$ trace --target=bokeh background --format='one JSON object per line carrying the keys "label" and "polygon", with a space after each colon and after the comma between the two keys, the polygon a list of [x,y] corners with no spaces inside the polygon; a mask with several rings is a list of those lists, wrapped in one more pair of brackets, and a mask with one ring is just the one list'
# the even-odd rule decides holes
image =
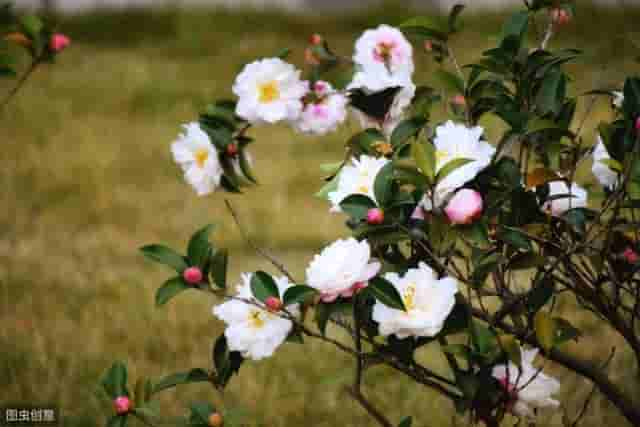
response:
{"label": "bokeh background", "polygon": [[[300,279],[313,254],[333,239],[346,235],[342,216],[328,214],[328,204],[311,196],[323,185],[319,163],[341,160],[344,141],[359,128],[354,121],[324,139],[301,136],[282,126],[253,129],[255,168],[261,184],[238,197],[219,193],[199,199],[183,181],[179,169],[172,163],[169,147],[183,123],[192,121],[208,102],[231,95],[230,86],[242,65],[259,57],[270,56],[286,47],[293,49],[291,61],[303,66],[303,51],[310,33],[322,33],[341,54],[351,55],[355,38],[365,29],[382,23],[397,24],[417,13],[413,8],[422,5],[420,13],[439,13],[438,2],[391,3],[349,10],[334,7],[320,13],[311,0],[294,2],[292,8],[256,8],[227,1],[232,8],[200,4],[195,8],[164,3],[162,7],[88,10],[73,13],[48,11],[74,42],[53,67],[40,68],[0,119],[0,406],[13,403],[54,404],[62,408],[64,426],[102,426],[110,404],[101,397],[97,384],[104,370],[116,359],[128,361],[131,377],[158,377],[192,367],[210,367],[210,347],[223,328],[210,312],[215,301],[194,293],[183,294],[162,310],[153,308],[153,292],[171,272],[142,259],[136,248],[155,241],[182,248],[192,231],[207,223],[216,222],[215,244],[231,249],[230,280],[236,284],[241,271],[274,270],[250,251],[224,208],[224,198],[231,198],[246,228],[259,245],[271,249]],[[172,416],[182,415],[191,400],[210,400],[224,407],[245,426],[370,426],[374,422],[339,390],[352,375],[349,360],[321,343],[287,344],[279,349],[274,358],[258,363],[246,363],[222,396],[206,385],[185,386],[163,393],[162,410]],[[638,29],[639,3],[626,0],[604,6],[578,1],[578,16],[550,43],[552,48],[576,46],[586,51],[585,58],[569,67],[575,76],[571,92],[578,95],[593,87],[620,86],[625,75],[639,71],[631,44],[624,35]],[[450,402],[381,368],[371,370],[365,383],[369,397],[395,420],[413,414],[416,427],[466,425],[468,420],[456,418]],[[599,327],[596,320],[576,317],[586,336],[572,350],[604,362],[613,346],[618,347],[609,374],[629,390],[640,390],[638,373],[616,335]],[[495,43],[506,9],[476,8],[464,17],[465,31],[452,41],[461,62],[470,62]],[[562,401],[571,417],[580,409],[592,386],[549,363],[549,371],[563,380]],[[596,394],[582,424],[588,426],[625,425],[614,408]],[[438,65],[417,48],[417,84],[435,84],[430,74]],[[587,125],[589,143],[598,120],[610,118],[607,100],[600,100]],[[437,348],[426,348],[418,356],[447,375],[445,362]],[[483,123],[490,137],[498,135],[501,124],[487,116]],[[542,416],[542,425],[562,425],[562,412]],[[34,7],[36,0],[18,0],[17,6]],[[571,317],[572,301],[564,301],[563,310]],[[582,174],[582,183],[589,185],[588,166]],[[2,82],[0,88],[6,92],[11,84]]]}

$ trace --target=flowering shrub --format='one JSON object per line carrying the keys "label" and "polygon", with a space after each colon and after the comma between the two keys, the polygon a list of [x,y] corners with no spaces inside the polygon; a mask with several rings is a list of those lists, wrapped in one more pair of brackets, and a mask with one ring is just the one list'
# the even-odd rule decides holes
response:
{"label": "flowering shrub", "polygon": [[[532,0],[506,21],[497,47],[484,52],[476,62],[460,67],[448,42],[458,33],[462,6],[454,6],[446,22],[426,17],[413,18],[396,28],[384,25],[367,31],[357,40],[352,58],[340,57],[320,35],[313,35],[305,52],[305,73],[285,61],[289,53],[247,64],[232,85],[238,100],[222,100],[208,106],[196,122],[188,124],[170,149],[188,184],[202,197],[219,189],[237,193],[256,183],[249,149],[253,127],[285,122],[296,132],[320,135],[336,130],[351,112],[364,128],[345,143],[345,159],[321,168],[331,173],[318,195],[327,201],[328,215],[343,215],[350,235],[328,245],[310,261],[304,278],[294,278],[281,263],[259,247],[255,249],[272,263],[277,276],[263,271],[245,272],[235,290],[227,285],[228,252],[210,241],[211,224],[191,236],[185,253],[157,244],[142,247],[142,254],[176,272],[156,292],[156,304],[161,307],[183,291],[202,292],[218,300],[212,312],[227,327],[213,347],[213,366],[177,373],[157,381],[140,378],[134,395],[129,392],[126,365],[116,362],[101,383],[115,405],[108,426],[123,426],[132,415],[153,426],[160,416],[152,402],[155,394],[177,385],[205,381],[222,390],[247,360],[258,360],[275,355],[282,344],[312,339],[324,341],[353,357],[355,375],[347,391],[381,426],[411,426],[411,416],[395,423],[369,403],[360,386],[369,366],[381,363],[451,399],[457,411],[471,414],[473,421],[496,427],[508,412],[534,423],[538,411],[562,409],[557,395],[563,386],[534,363],[537,355],[589,380],[634,425],[640,425],[640,410],[626,390],[611,381],[601,366],[567,351],[566,342],[580,339],[582,333],[555,309],[559,293],[571,296],[583,310],[595,315],[624,338],[636,359],[640,359],[640,296],[637,209],[640,205],[640,78],[627,78],[622,91],[594,90],[589,96],[609,96],[613,102],[611,120],[600,124],[595,147],[582,137],[584,118],[575,118],[578,99],[569,96],[571,80],[562,66],[581,55],[576,49],[549,50],[550,37],[576,14],[572,1]],[[418,54],[433,55],[442,67],[434,73],[443,87],[415,86],[413,57]],[[193,403],[187,425],[219,426],[225,415],[209,403]],[[414,358],[415,351],[427,345],[439,348],[448,362],[449,372],[441,375]],[[486,115],[497,116],[505,125],[503,136],[491,141],[478,121]],[[575,180],[578,168],[590,162],[598,185],[589,191]],[[449,120],[438,124],[431,119],[431,108],[442,101],[449,110]],[[545,22],[546,30],[533,46],[529,44],[537,19]],[[349,333],[349,343],[330,337],[328,323]],[[564,414],[575,426],[582,414]],[[244,232],[230,203],[226,202],[233,218]]]}

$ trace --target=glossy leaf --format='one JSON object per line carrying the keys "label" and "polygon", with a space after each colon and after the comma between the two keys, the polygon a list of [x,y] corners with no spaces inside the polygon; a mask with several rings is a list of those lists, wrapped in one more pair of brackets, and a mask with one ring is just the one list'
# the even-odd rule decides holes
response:
{"label": "glossy leaf", "polygon": [[168,280],[156,291],[155,298],[156,306],[161,306],[167,303],[173,298],[182,292],[186,290],[191,288],[191,286],[184,282],[183,278],[180,276],[178,276]]}
{"label": "glossy leaf", "polygon": [[418,141],[414,141],[411,146],[411,153],[420,171],[432,181],[434,180],[436,164],[435,147],[432,143],[428,143],[424,144]]}
{"label": "glossy leaf", "polygon": [[195,368],[185,372],[175,373],[163,378],[153,388],[152,394],[172,388],[178,385],[200,382],[209,382],[209,374],[205,369]]}
{"label": "glossy leaf", "polygon": [[446,177],[457,169],[465,165],[474,161],[473,159],[463,158],[456,158],[451,160],[444,165],[438,170],[437,177],[437,181],[440,182],[446,178]]}
{"label": "glossy leaf", "polygon": [[419,117],[415,117],[401,122],[394,130],[392,134],[390,139],[392,146],[396,148],[403,144],[409,139],[417,136],[427,123],[426,119]]}
{"label": "glossy leaf", "polygon": [[386,207],[392,202],[393,194],[393,163],[389,161],[378,173],[374,182],[374,192],[376,200],[380,207]]}
{"label": "glossy leaf", "polygon": [[343,212],[347,213],[353,220],[360,221],[366,218],[369,210],[377,206],[374,201],[367,196],[359,194],[352,194],[340,202],[340,206]]}
{"label": "glossy leaf", "polygon": [[113,399],[117,397],[129,395],[127,388],[127,368],[125,364],[117,360],[110,368],[102,379],[102,385],[107,395]]}
{"label": "glossy leaf", "polygon": [[375,277],[369,281],[368,291],[374,295],[377,300],[391,308],[403,311],[406,311],[403,299],[393,284],[381,277]]}
{"label": "glossy leaf", "polygon": [[539,311],[535,317],[534,322],[536,337],[540,345],[545,351],[549,351],[555,344],[556,330],[556,324],[546,311]]}
{"label": "glossy leaf", "polygon": [[211,245],[209,241],[209,236],[211,232],[215,227],[212,223],[204,227],[193,234],[188,244],[187,254],[192,266],[197,266],[204,267],[210,255],[211,249]]}
{"label": "glossy leaf", "polygon": [[250,284],[253,296],[259,301],[264,302],[270,297],[280,298],[279,290],[275,281],[272,276],[262,271],[258,271],[252,274],[252,275]]}
{"label": "glossy leaf", "polygon": [[214,282],[217,287],[221,289],[226,289],[228,262],[228,257],[229,257],[227,249],[221,249],[216,251],[214,255],[211,260],[210,270]]}
{"label": "glossy leaf", "polygon": [[181,255],[170,248],[162,245],[152,244],[140,248],[140,250],[146,258],[173,268],[176,272],[181,273],[188,267],[187,263],[182,255]]}

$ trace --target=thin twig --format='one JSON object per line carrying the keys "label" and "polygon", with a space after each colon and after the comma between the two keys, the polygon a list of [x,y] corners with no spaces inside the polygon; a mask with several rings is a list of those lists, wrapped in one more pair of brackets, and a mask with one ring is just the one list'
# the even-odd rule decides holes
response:
{"label": "thin twig", "polygon": [[5,109],[11,101],[24,85],[26,82],[36,69],[40,63],[40,59],[34,59],[29,68],[22,76],[12,90],[9,92],[0,105],[0,113],[4,112]]}
{"label": "thin twig", "polygon": [[378,423],[384,427],[394,427],[392,423],[379,411],[370,403],[360,391],[350,387],[345,387],[345,391],[365,409]]}
{"label": "thin twig", "polygon": [[244,239],[254,250],[258,254],[266,259],[283,274],[292,282],[295,283],[296,282],[293,277],[284,266],[284,265],[273,256],[266,251],[255,244],[248,235],[246,231],[243,227],[236,212],[235,211],[231,203],[228,199],[225,199],[225,203],[237,226],[240,232]]}

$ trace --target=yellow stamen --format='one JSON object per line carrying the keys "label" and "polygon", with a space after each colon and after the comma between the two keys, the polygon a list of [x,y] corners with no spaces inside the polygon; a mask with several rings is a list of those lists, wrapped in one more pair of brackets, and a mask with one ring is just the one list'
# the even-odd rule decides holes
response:
{"label": "yellow stamen", "polygon": [[369,190],[368,186],[364,185],[360,185],[362,186],[358,187],[358,192],[362,194],[368,194]]}
{"label": "yellow stamen", "polygon": [[259,99],[261,103],[270,103],[277,100],[280,96],[280,94],[277,82],[275,80],[259,85]]}
{"label": "yellow stamen", "polygon": [[197,165],[201,168],[203,168],[207,160],[209,155],[209,151],[203,148],[198,150],[194,153],[195,160]]}
{"label": "yellow stamen", "polygon": [[391,144],[386,142],[379,142],[374,145],[377,152],[383,155],[388,155],[393,153],[393,148]]}
{"label": "yellow stamen", "polygon": [[403,294],[403,301],[407,311],[412,311],[415,307],[416,286],[414,283],[410,283],[405,290]]}
{"label": "yellow stamen", "polygon": [[251,326],[256,329],[259,329],[263,327],[265,322],[264,321],[261,317],[261,312],[257,310],[252,310],[249,315],[249,321]]}

